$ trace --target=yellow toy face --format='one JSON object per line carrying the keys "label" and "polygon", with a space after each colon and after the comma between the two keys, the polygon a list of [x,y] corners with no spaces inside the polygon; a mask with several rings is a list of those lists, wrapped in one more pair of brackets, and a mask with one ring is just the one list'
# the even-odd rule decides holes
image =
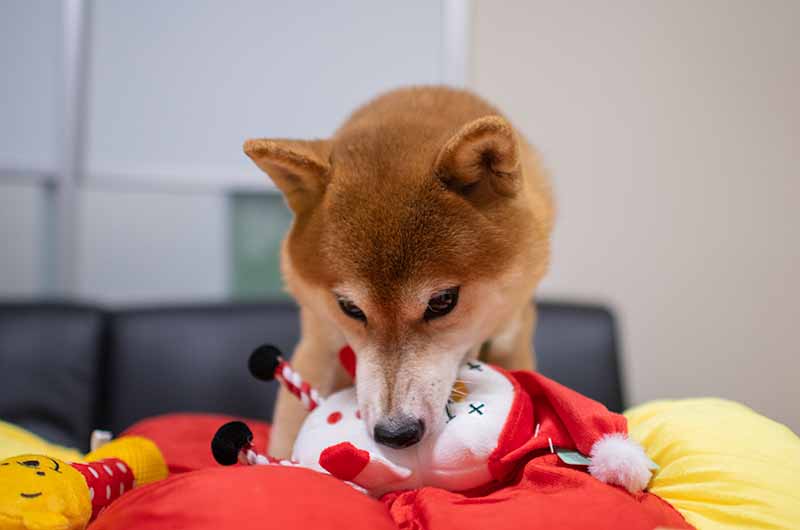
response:
{"label": "yellow toy face", "polygon": [[91,514],[91,506],[87,486],[82,474],[65,462],[45,456],[37,455],[20,455],[0,461],[0,528],[12,530],[23,529],[63,530],[82,529],[88,521]]}

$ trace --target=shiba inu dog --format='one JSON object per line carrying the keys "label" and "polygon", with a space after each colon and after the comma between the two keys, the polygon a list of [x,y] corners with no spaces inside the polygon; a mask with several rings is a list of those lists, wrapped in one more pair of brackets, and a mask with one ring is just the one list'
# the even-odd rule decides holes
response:
{"label": "shiba inu dog", "polygon": [[[324,393],[350,384],[335,356],[343,345],[349,344],[357,354],[356,386],[359,408],[366,427],[377,442],[393,448],[410,447],[444,422],[446,404],[462,361],[477,357],[510,369],[533,369],[532,338],[535,322],[532,294],[547,268],[554,213],[550,184],[537,153],[496,109],[471,92],[441,87],[410,87],[389,92],[360,107],[331,138],[319,140],[257,139],[245,141],[244,152],[269,175],[292,209],[295,218],[282,247],[282,266],[286,285],[300,306],[302,336],[292,358],[295,368]],[[276,407],[269,453],[287,458],[306,412],[294,397],[281,390]]]}

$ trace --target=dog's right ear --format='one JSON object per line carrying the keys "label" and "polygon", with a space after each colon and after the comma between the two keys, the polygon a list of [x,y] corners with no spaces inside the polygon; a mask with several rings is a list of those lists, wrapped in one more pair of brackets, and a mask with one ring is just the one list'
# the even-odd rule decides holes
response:
{"label": "dog's right ear", "polygon": [[481,195],[485,197],[513,197],[519,190],[521,183],[521,175],[519,141],[513,128],[504,118],[496,115],[489,115],[466,124],[449,139],[439,153],[435,165],[436,174],[449,189],[470,196]]}
{"label": "dog's right ear", "polygon": [[330,143],[325,140],[250,139],[244,142],[243,150],[255,163],[260,168],[267,173],[276,186],[281,190],[289,206],[296,214],[315,204],[324,191],[329,179],[330,167],[328,161],[330,153]]}

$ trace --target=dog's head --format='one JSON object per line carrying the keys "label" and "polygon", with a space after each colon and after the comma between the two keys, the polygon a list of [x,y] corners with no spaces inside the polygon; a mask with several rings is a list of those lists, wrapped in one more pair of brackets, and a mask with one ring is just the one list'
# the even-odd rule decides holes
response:
{"label": "dog's head", "polygon": [[284,270],[289,288],[302,305],[334,323],[357,354],[357,396],[366,424],[377,440],[395,448],[410,445],[444,422],[446,403],[460,365],[527,301],[546,268],[550,222],[547,208],[531,182],[542,182],[524,173],[532,168],[522,159],[531,153],[504,119],[493,114],[444,131],[408,123],[358,125],[343,129],[330,140],[304,141],[259,139],[246,142],[244,151],[274,180],[296,217],[284,245]]}

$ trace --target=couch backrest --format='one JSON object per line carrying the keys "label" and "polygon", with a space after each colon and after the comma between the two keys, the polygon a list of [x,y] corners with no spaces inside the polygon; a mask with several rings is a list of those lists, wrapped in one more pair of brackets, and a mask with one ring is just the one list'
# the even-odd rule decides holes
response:
{"label": "couch backrest", "polygon": [[101,386],[100,373],[105,316],[99,309],[84,305],[53,303],[40,304],[20,303],[0,303],[0,420],[16,424],[39,434],[55,443],[70,445],[85,445],[97,418],[98,390]]}
{"label": "couch backrest", "polygon": [[190,411],[234,414],[255,418],[269,418],[277,385],[258,381],[249,374],[247,364],[250,353],[258,345],[268,342],[280,347],[289,357],[299,337],[299,324],[295,307],[288,302],[255,304],[227,304],[158,308],[113,312],[109,322],[110,336],[108,369],[106,373],[108,385],[108,406],[104,414],[107,427],[117,433],[141,418],[169,411]]}
{"label": "couch backrest", "polygon": [[[289,356],[300,335],[296,306],[287,302],[263,303],[226,303],[102,311],[88,306],[59,304],[0,304],[0,419],[16,423],[46,436],[49,440],[85,448],[91,428],[107,428],[118,434],[135,421],[151,415],[178,411],[215,412],[270,420],[277,385],[256,381],[248,374],[247,359],[254,346],[267,342],[279,345]],[[617,345],[614,318],[606,308],[595,306],[545,302],[539,304],[539,323],[535,341],[539,371],[607,405],[611,410],[621,410],[623,404],[617,356]]]}

